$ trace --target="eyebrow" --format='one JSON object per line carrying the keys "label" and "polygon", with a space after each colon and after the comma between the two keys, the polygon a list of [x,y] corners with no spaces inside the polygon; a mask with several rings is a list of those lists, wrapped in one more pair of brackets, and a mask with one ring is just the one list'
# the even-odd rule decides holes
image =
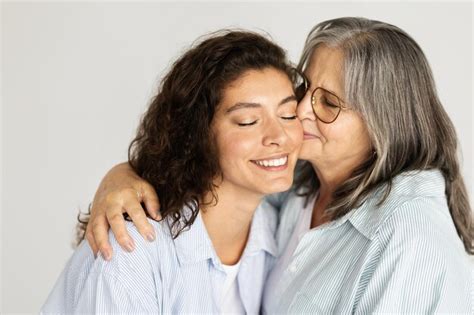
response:
{"label": "eyebrow", "polygon": [[[227,108],[226,114],[227,114],[234,111],[245,108],[258,108],[263,106],[259,103],[247,102],[239,102],[231,106],[228,110]],[[278,105],[279,106],[283,105],[289,102],[296,101],[297,101],[296,97],[295,95],[291,95],[281,100]]]}
{"label": "eyebrow", "polygon": [[312,87],[312,83],[308,76],[305,75],[306,82],[307,86],[308,89],[313,91],[317,88],[321,88],[333,94],[339,98],[339,94],[330,89],[326,88],[322,86],[318,86],[313,89],[311,89]]}
{"label": "eyebrow", "polygon": [[322,87],[321,88],[326,91],[340,99],[339,94],[335,92],[332,90]]}

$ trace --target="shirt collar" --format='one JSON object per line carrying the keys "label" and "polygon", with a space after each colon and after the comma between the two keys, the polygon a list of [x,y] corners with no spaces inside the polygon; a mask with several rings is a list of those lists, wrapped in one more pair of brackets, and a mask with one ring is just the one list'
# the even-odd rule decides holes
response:
{"label": "shirt collar", "polygon": [[341,220],[349,220],[354,227],[367,238],[372,240],[376,234],[379,228],[393,213],[402,203],[420,197],[445,196],[445,181],[443,176],[440,171],[436,169],[431,170],[411,171],[400,174],[393,179],[392,185],[390,193],[385,201],[381,206],[377,205],[384,192],[384,187],[378,188],[360,207],[353,210],[343,217]]}
{"label": "shirt collar", "polygon": [[[216,253],[206,229],[200,211],[193,224],[182,232],[174,241],[178,259],[181,265],[196,263],[203,260],[210,259],[217,265],[221,263]],[[276,214],[269,212],[273,211],[262,206],[262,202],[255,211],[252,221],[248,240],[241,259],[257,254],[261,250],[268,252],[271,256],[276,256],[277,252],[276,242],[274,236],[276,228],[277,222]],[[184,208],[184,211],[189,211],[189,208]]]}
{"label": "shirt collar", "polygon": [[276,258],[277,253],[277,249],[275,237],[275,233],[277,225],[277,215],[269,203],[268,205],[266,200],[263,200],[255,211],[252,221],[248,241],[243,256],[254,255],[263,250]]}
{"label": "shirt collar", "polygon": [[[217,254],[216,254],[202,219],[201,213],[199,211],[192,225],[181,232],[174,241],[178,260],[181,265],[196,263],[197,262],[208,259],[218,260]],[[190,209],[186,207],[182,209],[184,214],[189,213]]]}

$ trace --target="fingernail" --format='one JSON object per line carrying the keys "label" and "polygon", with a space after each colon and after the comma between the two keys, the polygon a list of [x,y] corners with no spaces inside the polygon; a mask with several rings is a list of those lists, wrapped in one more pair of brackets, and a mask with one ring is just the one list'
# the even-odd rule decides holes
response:
{"label": "fingernail", "polygon": [[134,246],[133,241],[128,241],[125,245],[125,247],[128,252],[132,252],[134,250]]}
{"label": "fingernail", "polygon": [[156,213],[155,218],[155,219],[159,221],[160,220],[162,220],[162,217],[160,213]]}
{"label": "fingernail", "polygon": [[151,242],[155,240],[155,236],[154,232],[150,232],[146,234],[146,236],[147,240]]}

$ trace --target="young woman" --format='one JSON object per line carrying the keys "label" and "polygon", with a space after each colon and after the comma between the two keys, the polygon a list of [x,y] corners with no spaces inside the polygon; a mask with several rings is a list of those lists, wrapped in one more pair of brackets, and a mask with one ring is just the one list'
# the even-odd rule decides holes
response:
{"label": "young woman", "polygon": [[42,313],[254,313],[259,311],[264,282],[276,255],[274,236],[277,221],[276,214],[257,207],[264,195],[289,189],[293,180],[293,173],[303,134],[300,122],[296,117],[297,102],[291,80],[294,74],[282,49],[258,34],[236,31],[215,34],[184,54],[173,66],[162,82],[160,89],[142,120],[138,133],[129,150],[129,162],[135,172],[149,182],[159,192],[163,221],[149,221],[160,241],[154,244],[144,241],[131,222],[125,224],[134,241],[135,251],[129,253],[121,249],[117,241],[111,236],[115,255],[109,262],[101,256],[96,258],[86,241],[82,243],[71,258],[42,309]]}
{"label": "young woman", "polygon": [[[366,314],[372,313],[472,313],[472,269],[467,254],[474,254],[474,234],[472,214],[457,157],[457,139],[453,125],[438,98],[430,67],[419,45],[404,31],[387,23],[359,18],[340,18],[320,23],[309,33],[299,66],[309,80],[302,92],[297,114],[303,125],[304,139],[299,158],[304,161],[298,169],[298,177],[292,190],[266,200],[281,210],[277,239],[279,258],[268,279],[264,295],[263,312],[268,313]],[[99,190],[94,214],[95,230],[89,229],[89,241],[98,243],[101,251],[108,251],[104,234],[108,226],[99,222],[123,210],[114,207],[121,199],[106,197],[115,194],[121,195],[123,187],[142,188],[149,201],[155,193],[142,180],[128,175],[120,166],[105,179],[104,183],[118,183],[114,190]],[[126,234],[112,221],[114,232],[126,239]],[[132,205],[142,198],[124,197]],[[135,214],[135,220],[139,225],[140,218]]]}

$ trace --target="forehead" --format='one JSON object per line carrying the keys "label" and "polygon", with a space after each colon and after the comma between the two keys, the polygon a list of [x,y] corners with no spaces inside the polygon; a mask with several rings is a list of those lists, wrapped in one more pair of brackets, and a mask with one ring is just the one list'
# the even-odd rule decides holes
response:
{"label": "forehead", "polygon": [[257,87],[270,84],[280,84],[283,82],[287,82],[291,84],[289,77],[281,70],[270,67],[260,69],[254,69],[246,70],[224,88],[228,90],[239,89],[247,89],[253,87]]}
{"label": "forehead", "polygon": [[222,102],[223,104],[232,105],[237,101],[248,101],[259,102],[259,99],[262,103],[271,102],[276,99],[281,100],[282,97],[286,97],[292,93],[292,84],[287,74],[279,70],[272,68],[267,68],[260,70],[249,70],[245,72],[224,88]]}
{"label": "forehead", "polygon": [[336,93],[344,93],[343,84],[344,78],[343,74],[344,64],[343,54],[342,50],[323,45],[317,47],[314,51],[311,57],[305,72],[306,77],[311,81],[311,88],[322,87],[330,91],[334,91]]}

